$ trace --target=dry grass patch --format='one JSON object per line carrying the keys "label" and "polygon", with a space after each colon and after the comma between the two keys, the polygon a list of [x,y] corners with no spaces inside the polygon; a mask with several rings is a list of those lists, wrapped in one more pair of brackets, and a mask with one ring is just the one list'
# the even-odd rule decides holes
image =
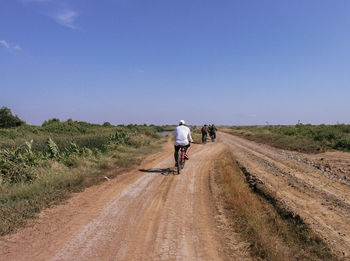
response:
{"label": "dry grass patch", "polygon": [[194,142],[198,144],[202,143],[202,139],[201,128],[199,127],[195,128],[197,129],[192,129],[191,134],[192,137]]}
{"label": "dry grass patch", "polygon": [[236,232],[240,234],[244,240],[250,242],[250,251],[252,256],[258,259],[275,260],[336,260],[334,255],[323,241],[318,237],[299,219],[293,218],[293,215],[283,215],[264,197],[255,193],[249,186],[244,175],[233,157],[231,152],[225,151],[217,160],[215,166],[215,170],[217,174],[216,180],[221,190],[221,195],[225,200],[225,205],[226,213],[234,224]]}

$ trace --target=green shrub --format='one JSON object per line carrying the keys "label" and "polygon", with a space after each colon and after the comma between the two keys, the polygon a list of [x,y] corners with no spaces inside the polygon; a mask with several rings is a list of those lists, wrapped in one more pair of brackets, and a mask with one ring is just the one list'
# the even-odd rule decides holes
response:
{"label": "green shrub", "polygon": [[57,160],[58,158],[59,160],[60,154],[59,149],[55,142],[50,138],[49,138],[46,143],[48,148],[47,150],[47,154],[49,158],[52,158]]}
{"label": "green shrub", "polygon": [[348,151],[350,151],[350,139],[348,138],[342,138],[335,144],[335,148],[338,149]]}
{"label": "green shrub", "polygon": [[104,127],[108,127],[112,126],[110,122],[104,122],[102,126]]}
{"label": "green shrub", "polygon": [[41,131],[44,132],[54,133],[61,134],[83,134],[88,133],[93,125],[94,124],[89,124],[85,122],[70,121],[62,122],[58,119],[54,118],[44,122],[42,125]]}
{"label": "green shrub", "polygon": [[72,154],[70,155],[69,155],[62,159],[63,164],[64,164],[68,167],[74,168],[72,167],[78,167],[79,165],[80,160],[81,162],[81,158],[76,154]]}
{"label": "green shrub", "polygon": [[118,144],[125,144],[127,140],[128,140],[130,136],[132,136],[136,134],[134,131],[131,131],[129,130],[133,128],[126,127],[128,128],[118,128],[114,135],[110,135],[112,136],[110,138],[111,142]]}
{"label": "green shrub", "polygon": [[31,142],[27,142],[26,145],[19,147],[21,148],[14,147],[11,149],[4,149],[0,150],[0,173],[2,182],[9,183],[28,182],[32,181],[36,178],[36,174],[34,170],[34,167],[39,165],[43,158],[43,156],[39,153],[33,153],[31,150]]}
{"label": "green shrub", "polygon": [[12,113],[10,109],[4,106],[0,110],[0,128],[5,128],[16,127],[25,124],[25,122],[20,119],[19,119],[17,115],[12,115]]}

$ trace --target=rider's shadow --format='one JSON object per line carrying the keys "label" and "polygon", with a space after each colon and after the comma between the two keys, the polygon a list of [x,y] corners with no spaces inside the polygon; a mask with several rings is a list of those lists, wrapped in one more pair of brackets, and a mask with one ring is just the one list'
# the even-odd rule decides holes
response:
{"label": "rider's shadow", "polygon": [[173,174],[174,174],[174,170],[173,170],[169,168],[165,168],[161,169],[139,169],[140,172],[155,173],[159,173],[166,176],[166,175]]}

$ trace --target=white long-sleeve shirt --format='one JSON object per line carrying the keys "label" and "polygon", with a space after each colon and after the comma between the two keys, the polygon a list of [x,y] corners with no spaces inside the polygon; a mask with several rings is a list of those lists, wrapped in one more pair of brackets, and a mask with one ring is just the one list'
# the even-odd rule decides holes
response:
{"label": "white long-sleeve shirt", "polygon": [[184,146],[189,144],[189,142],[193,142],[191,135],[191,132],[189,128],[183,125],[182,125],[175,127],[175,145],[179,145]]}

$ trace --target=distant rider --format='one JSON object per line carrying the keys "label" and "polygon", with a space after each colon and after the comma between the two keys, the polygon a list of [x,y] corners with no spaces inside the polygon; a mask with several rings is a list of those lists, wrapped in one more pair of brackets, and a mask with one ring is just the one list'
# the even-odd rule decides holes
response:
{"label": "distant rider", "polygon": [[187,148],[186,149],[184,157],[188,160],[189,159],[188,154],[189,149],[190,145],[190,142],[193,142],[190,129],[186,126],[185,125],[185,121],[183,120],[182,119],[179,123],[179,127],[178,125],[175,129],[175,150],[174,154],[175,162],[175,166],[177,166],[178,153],[180,148],[183,147]]}
{"label": "distant rider", "polygon": [[202,135],[202,143],[206,143],[206,141],[208,133],[208,127],[206,124],[202,127],[201,131]]}
{"label": "distant rider", "polygon": [[210,136],[212,141],[215,141],[216,137],[216,133],[217,129],[214,124],[213,124],[209,126],[209,134]]}

